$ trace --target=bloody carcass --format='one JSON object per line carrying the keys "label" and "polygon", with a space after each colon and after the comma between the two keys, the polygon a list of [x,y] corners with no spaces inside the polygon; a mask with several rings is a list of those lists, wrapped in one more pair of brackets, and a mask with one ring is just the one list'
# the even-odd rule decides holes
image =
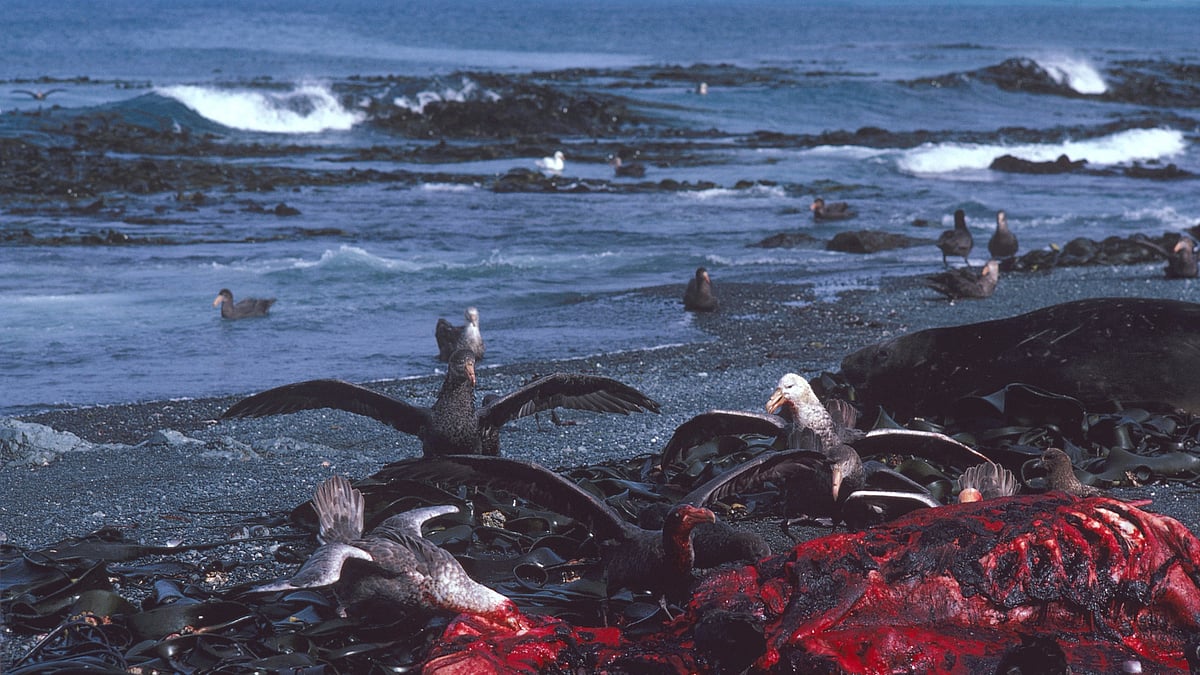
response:
{"label": "bloody carcass", "polygon": [[507,672],[616,672],[991,673],[1017,650],[1031,644],[1049,644],[1075,672],[1195,672],[1200,644],[1200,541],[1177,521],[1107,497],[1082,499],[1056,493],[997,499],[919,511],[884,526],[812,540],[754,565],[719,569],[699,583],[685,612],[657,633],[636,636],[616,628],[576,627],[548,616],[535,619],[530,629],[518,632],[463,616],[450,625],[430,655],[426,673]]}

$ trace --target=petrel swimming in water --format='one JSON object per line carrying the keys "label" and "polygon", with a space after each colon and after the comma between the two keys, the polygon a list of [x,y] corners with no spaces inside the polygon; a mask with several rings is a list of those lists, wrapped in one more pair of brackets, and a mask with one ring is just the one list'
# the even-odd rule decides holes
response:
{"label": "petrel swimming in water", "polygon": [[230,289],[221,289],[213,302],[214,307],[219,306],[222,318],[232,320],[245,318],[265,316],[272,305],[276,302],[275,298],[262,299],[256,298],[245,298],[235,303]]}
{"label": "petrel swimming in water", "polygon": [[622,159],[619,155],[613,155],[609,162],[610,166],[614,169],[614,174],[619,177],[626,177],[637,178],[644,177],[646,173],[646,169],[645,165],[639,162],[624,163]]}
{"label": "petrel swimming in water", "polygon": [[458,349],[468,349],[474,354],[477,361],[483,359],[485,351],[485,346],[480,330],[479,311],[474,307],[468,307],[464,313],[466,323],[462,326],[455,326],[443,318],[439,318],[435,327],[435,336],[439,350],[438,359],[442,361],[448,361],[452,353]]}
{"label": "petrel swimming in water", "polygon": [[471,350],[461,349],[452,354],[442,386],[432,407],[417,406],[348,382],[326,379],[284,385],[243,399],[228,409],[221,418],[254,417],[295,412],[309,409],[334,408],[370,417],[421,439],[423,455],[456,454],[499,454],[499,430],[509,420],[560,407],[608,413],[659,412],[659,404],[635,389],[610,378],[578,374],[558,373],[542,377],[508,394],[494,398],[477,409],[475,405],[475,358]]}
{"label": "petrel swimming in water", "polygon": [[685,310],[692,311],[701,311],[705,312],[714,311],[718,308],[718,303],[709,274],[705,267],[698,267],[694,277],[689,280],[683,296],[683,302]]}
{"label": "petrel swimming in water", "polygon": [[852,218],[858,214],[849,207],[848,202],[838,202],[826,203],[823,198],[818,197],[814,199],[810,207],[814,220],[821,221],[840,220]]}
{"label": "petrel swimming in water", "polygon": [[936,244],[942,253],[944,265],[948,267],[947,256],[962,257],[967,265],[970,265],[968,257],[973,247],[973,238],[967,227],[964,209],[959,209],[954,212],[954,229],[943,231]]}
{"label": "petrel swimming in water", "polygon": [[555,174],[561,173],[565,167],[565,158],[564,154],[561,150],[555,152],[553,156],[541,158],[534,163],[543,171]]}
{"label": "petrel swimming in water", "polygon": [[527,623],[515,604],[505,596],[471,579],[453,555],[422,537],[421,526],[427,520],[458,511],[456,506],[435,506],[416,509],[391,516],[364,537],[364,502],[362,494],[343,477],[334,475],[317,487],[312,501],[319,521],[318,548],[290,579],[255,587],[257,593],[331,586],[345,614],[389,616],[398,611],[443,611],[476,615],[513,629],[523,628]]}

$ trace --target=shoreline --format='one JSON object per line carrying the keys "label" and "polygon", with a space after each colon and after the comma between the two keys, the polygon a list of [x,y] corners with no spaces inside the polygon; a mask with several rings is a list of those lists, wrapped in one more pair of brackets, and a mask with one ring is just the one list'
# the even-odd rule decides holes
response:
{"label": "shoreline", "polygon": [[[723,306],[719,313],[694,315],[697,327],[714,338],[710,341],[553,360],[480,365],[477,396],[510,391],[535,376],[557,371],[610,376],[642,391],[663,405],[662,414],[602,415],[566,410],[561,416],[575,425],[557,428],[525,417],[505,426],[501,454],[558,468],[658,452],[679,424],[708,409],[760,410],[781,374],[792,371],[811,378],[825,371],[837,372],[842,357],[866,345],[909,331],[1011,316],[1049,305],[1085,297],[1163,297],[1186,300],[1200,296],[1200,280],[1164,280],[1157,265],[1057,269],[1052,273],[1008,274],[992,299],[949,303],[923,286],[921,277],[885,277],[879,291],[847,291],[831,302],[817,300],[807,285],[731,284],[718,286]],[[1,458],[13,489],[0,498],[0,540],[29,546],[47,543],[57,538],[44,528],[20,527],[22,495],[34,495],[31,484],[54,486],[65,463],[87,480],[89,460],[124,451],[133,460],[153,461],[152,448],[169,446],[158,432],[171,429],[191,440],[181,444],[201,452],[164,457],[185,464],[221,454],[264,465],[246,465],[247,470],[285,467],[323,453],[344,463],[339,468],[359,470],[353,477],[367,475],[386,462],[420,454],[420,441],[368,418],[333,410],[306,411],[285,416],[215,422],[221,411],[252,391],[238,395],[113,404],[53,410],[10,418],[72,433],[98,448],[65,453],[46,466],[20,466],[14,457]],[[441,383],[441,375],[368,380],[368,387],[417,404],[431,404]],[[301,501],[326,472],[304,479],[295,499]],[[656,288],[642,291],[667,294],[674,289]]]}
{"label": "shoreline", "polygon": [[[267,530],[272,536],[298,533],[280,517],[310,497],[313,488],[335,472],[355,479],[369,476],[388,462],[421,454],[419,441],[371,419],[340,411],[319,410],[269,418],[214,421],[240,395],[56,410],[15,418],[75,434],[92,446],[52,457],[46,465],[30,465],[5,455],[0,472],[8,488],[0,494],[0,544],[36,548],[112,525],[142,544],[199,543],[244,535],[251,523],[274,519]],[[911,330],[999,318],[1082,297],[1136,296],[1187,299],[1200,294],[1200,281],[1165,281],[1157,264],[1109,268],[1081,268],[1009,275],[990,300],[947,303],[913,277],[886,278],[877,292],[849,291],[833,302],[817,301],[808,286],[732,284],[718,286],[723,309],[714,315],[696,315],[697,326],[714,341],[553,361],[537,361],[480,366],[478,395],[509,391],[535,376],[556,370],[604,375],[634,386],[662,404],[662,414],[604,415],[562,410],[567,427],[525,417],[506,426],[501,435],[501,454],[554,468],[575,467],[660,452],[679,423],[710,409],[761,410],[780,376],[791,371],[810,377],[838,369],[842,357],[866,345]],[[277,562],[270,543],[250,542],[210,552],[181,554],[192,561],[231,559],[241,563],[217,587],[284,574],[294,566]],[[1200,489],[1170,484],[1112,490],[1119,499],[1153,499],[1147,509],[1176,517],[1194,532],[1200,532]],[[373,380],[370,388],[419,404],[432,403],[442,376]],[[773,521],[764,517],[739,522],[771,538],[772,547],[790,546]],[[24,653],[30,642],[6,630],[5,664]]]}

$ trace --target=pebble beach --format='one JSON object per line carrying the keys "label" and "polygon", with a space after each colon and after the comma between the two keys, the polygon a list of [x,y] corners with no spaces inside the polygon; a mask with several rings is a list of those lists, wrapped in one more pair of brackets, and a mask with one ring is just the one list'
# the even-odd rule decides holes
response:
{"label": "pebble beach", "polygon": [[[238,397],[190,398],[183,391],[176,399],[53,411],[0,421],[8,438],[23,437],[28,445],[6,444],[0,498],[0,541],[32,549],[111,525],[142,544],[169,545],[264,535],[268,538],[214,550],[180,554],[184,560],[235,559],[239,564],[234,574],[206,581],[215,587],[256,578],[269,579],[291,570],[273,558],[271,535],[298,535],[289,525],[254,529],[245,523],[285,514],[309,497],[314,487],[333,473],[361,479],[391,461],[420,455],[420,442],[373,420],[339,411],[321,410],[257,419],[215,421]],[[662,414],[602,415],[564,410],[565,427],[525,417],[503,428],[502,454],[556,468],[575,467],[659,452],[679,424],[708,409],[760,410],[780,376],[791,371],[811,377],[837,369],[843,356],[863,346],[912,330],[1010,316],[1058,302],[1089,297],[1141,296],[1187,299],[1195,290],[1195,281],[1164,281],[1153,266],[1076,268],[1008,276],[991,300],[948,303],[914,278],[892,278],[877,292],[850,292],[831,302],[817,302],[804,285],[722,285],[715,279],[722,306],[718,313],[696,315],[695,321],[711,339],[698,343],[564,360],[481,365],[477,396],[509,390],[538,375],[557,371],[601,374],[635,386],[662,404]],[[1176,517],[1194,532],[1200,531],[1200,489],[1177,484],[1115,489],[1120,498],[1153,500],[1148,509]],[[383,374],[365,385],[422,406],[431,403],[440,384],[440,375],[391,381]],[[750,518],[739,526],[760,529],[777,549],[788,546],[775,524]],[[641,291],[668,300],[677,298],[682,288],[660,287]],[[6,640],[5,661],[18,657],[26,639]]]}

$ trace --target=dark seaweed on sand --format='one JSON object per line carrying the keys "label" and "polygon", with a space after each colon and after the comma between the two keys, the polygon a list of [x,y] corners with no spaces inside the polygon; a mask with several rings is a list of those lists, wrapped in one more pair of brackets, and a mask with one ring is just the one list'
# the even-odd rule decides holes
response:
{"label": "dark seaweed on sand", "polygon": [[[80,669],[116,673],[138,668],[180,672],[278,671],[317,668],[341,672],[418,669],[451,617],[413,614],[370,619],[338,616],[336,601],[328,589],[253,594],[250,589],[266,580],[251,566],[250,581],[220,589],[222,574],[253,563],[232,559],[223,547],[245,541],[188,542],[175,548],[147,546],[127,539],[121,530],[109,528],[37,550],[0,546],[0,600],[5,624],[18,635],[43,635],[32,648],[5,669],[12,674]],[[435,503],[467,507],[426,537],[453,553],[473,577],[511,597],[526,614],[552,614],[578,625],[618,625],[631,632],[658,632],[669,620],[654,596],[624,591],[606,598],[596,537],[582,523],[497,489],[367,478],[357,482],[367,501],[367,528],[394,513]],[[1084,481],[1103,486],[1200,480],[1200,420],[1191,415],[1138,409],[1092,412],[1072,398],[1014,383],[990,395],[962,398],[944,419],[914,421],[913,426],[950,434],[1017,473],[1026,492],[1044,488],[1036,460],[1047,446],[1064,448]],[[717,474],[778,448],[775,438],[724,435],[686,450],[679,461],[659,470],[652,456],[571,469],[566,474],[635,523]],[[288,514],[277,514],[267,537],[278,563],[299,564],[314,545],[312,507],[305,501]],[[874,456],[946,500],[953,499],[954,481],[961,471],[943,458],[905,455],[901,451]],[[727,497],[712,507],[729,521],[750,517],[773,519],[786,515],[777,485]],[[854,400],[854,390],[827,374],[813,381],[819,395]],[[895,425],[885,411],[863,411],[870,427]],[[306,533],[281,527],[287,519]]]}

